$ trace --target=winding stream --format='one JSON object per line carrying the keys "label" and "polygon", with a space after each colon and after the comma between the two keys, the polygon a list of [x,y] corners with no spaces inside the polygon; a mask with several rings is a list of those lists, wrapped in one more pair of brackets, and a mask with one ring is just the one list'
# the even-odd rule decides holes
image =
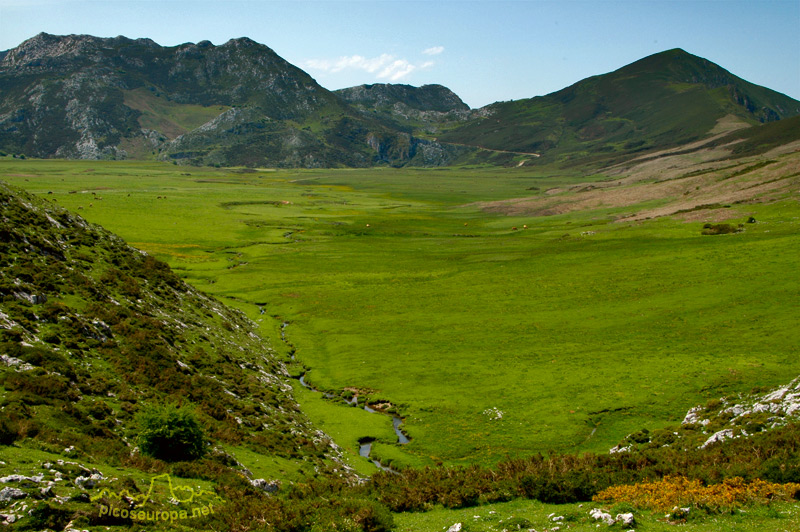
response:
{"label": "winding stream", "polygon": [[[381,470],[394,473],[399,473],[390,467],[385,466],[375,459],[370,458],[372,444],[376,439],[367,437],[359,440],[359,454],[360,456],[371,460],[373,464]],[[403,423],[402,418],[392,415],[392,419],[393,429],[398,438],[397,443],[403,445],[410,443],[408,436],[401,431],[400,426]],[[280,337],[289,349],[290,356],[292,361],[296,361],[295,353],[296,349],[286,337],[286,328],[290,324],[287,322],[282,322],[281,326]],[[298,377],[300,384],[307,389],[316,393],[322,393],[325,398],[336,398],[334,394],[323,392],[307,383],[305,379],[305,372]],[[363,409],[370,413],[384,414],[365,403]],[[351,400],[345,400],[349,404],[358,406],[358,396],[354,395]]]}
{"label": "winding stream", "polygon": [[[398,438],[398,443],[402,445],[408,444],[410,440],[399,428],[402,423],[402,418],[395,416],[391,416],[393,423],[393,428]],[[365,404],[366,405],[362,408],[366,411],[370,413],[383,413],[379,411],[372,408]],[[357,396],[354,396],[350,403],[351,404],[357,404]]]}
{"label": "winding stream", "polygon": [[391,468],[392,467],[385,466],[375,459],[370,459],[371,447],[372,447],[373,440],[372,440],[362,442],[361,444],[360,442],[359,455],[363,457],[371,460],[374,465],[379,469],[383,471],[390,472],[395,474],[399,474],[399,472]]}

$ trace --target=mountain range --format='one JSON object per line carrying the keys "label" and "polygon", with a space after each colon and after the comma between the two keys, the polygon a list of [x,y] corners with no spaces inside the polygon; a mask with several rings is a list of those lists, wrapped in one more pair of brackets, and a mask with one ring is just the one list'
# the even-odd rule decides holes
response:
{"label": "mountain range", "polygon": [[653,55],[607,74],[592,77],[549,95],[470,109],[454,92],[440,85],[412,86],[375,83],[331,92],[266,46],[243,37],[218,46],[206,41],[165,48],[148,39],[106,38],[79,35],[55,36],[43,33],[0,55],[0,151],[42,158],[121,159],[157,159],[197,165],[291,167],[441,166],[460,163],[529,164],[532,158],[563,163],[606,162],[699,140],[718,132],[724,118],[728,131],[800,115],[800,101],[741,79],[709,61],[676,48]]}

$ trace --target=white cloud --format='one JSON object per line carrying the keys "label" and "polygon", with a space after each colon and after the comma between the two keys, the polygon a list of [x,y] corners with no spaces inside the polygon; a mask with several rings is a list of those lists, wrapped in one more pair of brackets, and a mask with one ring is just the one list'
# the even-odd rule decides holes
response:
{"label": "white cloud", "polygon": [[392,81],[396,81],[405,77],[418,67],[403,59],[398,59],[385,67],[377,76],[380,79],[388,79]]}
{"label": "white cloud", "polygon": [[331,61],[314,59],[305,60],[304,64],[305,68],[315,69],[316,70],[329,71],[331,67]]}
{"label": "white cloud", "polygon": [[375,57],[369,58],[360,55],[344,56],[334,60],[324,59],[312,59],[304,62],[304,67],[330,73],[337,73],[346,70],[361,70],[374,75],[378,79],[397,81],[405,77],[418,68],[430,68],[434,63],[429,61],[417,66],[405,59],[385,53]]}
{"label": "white cloud", "polygon": [[347,56],[343,56],[335,60],[319,59],[312,59],[305,62],[306,67],[327,72],[336,73],[344,70],[351,69],[363,70],[370,73],[374,73],[395,59],[386,53],[374,58],[367,58],[359,55]]}
{"label": "white cloud", "polygon": [[445,49],[443,46],[434,46],[436,47],[431,47],[424,50],[422,53],[426,55],[438,55],[442,53]]}

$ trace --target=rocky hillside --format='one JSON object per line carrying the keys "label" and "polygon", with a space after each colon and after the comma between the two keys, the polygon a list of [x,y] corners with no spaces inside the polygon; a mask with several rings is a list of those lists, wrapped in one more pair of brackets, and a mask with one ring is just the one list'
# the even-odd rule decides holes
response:
{"label": "rocky hillside", "polygon": [[444,113],[455,111],[468,111],[469,107],[454,93],[449,89],[440,85],[426,85],[419,87],[401,84],[374,84],[370,85],[363,85],[339,90],[334,92],[347,101],[361,106],[365,109],[378,109],[398,106],[411,110]]}
{"label": "rocky hillside", "polygon": [[95,159],[159,158],[180,163],[230,165],[312,167],[357,166],[448,163],[456,155],[422,153],[431,142],[423,142],[352,109],[345,101],[317,84],[309,75],[282,59],[269,48],[246,38],[234,39],[218,47],[207,41],[163,48],[149,39],[103,38],[81,35],[55,36],[42,33],[0,56],[0,151],[31,156]]}
{"label": "rocky hillside", "polygon": [[452,90],[440,85],[426,85],[419,87],[400,84],[371,84],[336,90],[336,94],[367,115],[373,115],[412,132],[434,134],[443,127],[468,120],[473,114],[468,106]]}
{"label": "rocky hillside", "polygon": [[[680,426],[651,431],[643,430],[629,435],[618,445],[611,449],[611,453],[637,452],[657,448],[670,448],[685,451],[698,449],[702,450],[716,444],[735,439],[746,439],[756,435],[780,430],[792,424],[796,425],[800,419],[800,376],[786,385],[771,389],[754,389],[749,393],[709,400],[706,404],[693,407],[686,414]],[[796,464],[791,472],[796,478],[798,470]]]}
{"label": "rocky hillside", "polygon": [[[320,471],[339,467],[337,449],[324,434],[315,430],[293,399],[287,373],[270,346],[255,333],[254,325],[238,312],[186,285],[163,263],[131,247],[117,237],[75,215],[0,183],[0,446],[15,445],[19,456],[33,448],[59,454],[66,448],[70,457],[149,470],[164,468],[142,454],[142,414],[172,404],[195,416],[204,436],[201,452],[209,462],[203,467],[236,469],[255,480],[225,449],[240,448],[257,455],[298,462],[298,468]],[[14,472],[6,462],[0,462],[0,477]]]}

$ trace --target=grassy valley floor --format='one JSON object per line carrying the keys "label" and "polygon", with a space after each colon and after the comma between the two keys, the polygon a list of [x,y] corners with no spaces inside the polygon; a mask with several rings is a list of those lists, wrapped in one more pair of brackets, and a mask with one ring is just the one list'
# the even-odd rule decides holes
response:
{"label": "grassy valley floor", "polygon": [[[494,532],[518,530],[590,532],[605,529],[614,530],[627,530],[619,523],[610,528],[605,524],[592,518],[589,511],[593,508],[604,508],[594,503],[554,505],[524,500],[457,510],[437,509],[429,512],[400,514],[395,516],[397,532],[444,532],[457,523],[462,523],[461,532]],[[662,512],[634,512],[635,530],[643,532],[681,531],[692,532],[788,532],[800,529],[800,508],[793,502],[763,507],[757,507],[722,516],[704,516],[680,522],[667,519]]]}
{"label": "grassy valley floor", "polygon": [[701,234],[704,221],[675,217],[616,221],[667,202],[606,206],[550,216],[506,215],[483,210],[475,202],[547,195],[547,190],[609,178],[529,168],[503,169],[254,171],[180,167],[150,163],[22,161],[0,160],[0,178],[53,200],[164,260],[193,285],[243,309],[284,352],[293,373],[320,390],[386,403],[400,417],[411,444],[397,446],[389,417],[365,412],[310,391],[297,394],[312,419],[337,440],[364,474],[375,468],[358,454],[359,439],[374,437],[373,454],[397,468],[437,464],[492,464],[502,459],[553,450],[605,452],[630,432],[678,423],[691,406],[728,394],[786,383],[800,373],[796,324],[800,287],[800,207],[794,194],[770,198],[769,203],[740,203],[724,208],[723,221],[744,225],[744,232],[711,236]]}

